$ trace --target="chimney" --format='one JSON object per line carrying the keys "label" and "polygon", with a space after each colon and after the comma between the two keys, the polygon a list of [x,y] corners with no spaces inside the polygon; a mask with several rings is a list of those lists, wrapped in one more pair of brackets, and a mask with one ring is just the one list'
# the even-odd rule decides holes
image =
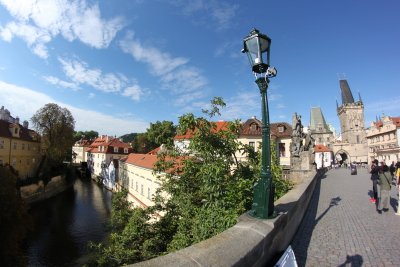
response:
{"label": "chimney", "polygon": [[15,123],[18,124],[19,124],[19,117],[16,117],[15,119]]}
{"label": "chimney", "polygon": [[23,123],[23,127],[27,129],[28,129],[29,125],[28,121],[25,120]]}

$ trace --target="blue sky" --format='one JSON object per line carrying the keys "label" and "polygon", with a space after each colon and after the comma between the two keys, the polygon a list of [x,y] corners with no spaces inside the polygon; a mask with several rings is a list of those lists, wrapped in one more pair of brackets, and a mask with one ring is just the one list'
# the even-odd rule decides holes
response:
{"label": "blue sky", "polygon": [[29,120],[36,111],[47,103],[53,102],[70,109],[76,121],[76,130],[96,130],[101,134],[120,135],[132,132],[144,132],[151,122],[167,120],[177,123],[179,115],[190,112],[199,115],[214,96],[222,96],[227,105],[220,118],[225,120],[240,119],[245,120],[253,116],[261,117],[259,93],[245,55],[241,53],[243,39],[254,26],[272,39],[271,54],[271,65],[277,67],[278,75],[271,80],[268,93],[270,116],[272,122],[285,121],[291,123],[292,113],[302,114],[304,126],[308,125],[311,107],[321,107],[327,122],[332,124],[339,132],[339,123],[336,113],[336,99],[341,103],[339,78],[346,78],[356,100],[359,91],[365,106],[366,127],[379,115],[400,116],[400,15],[400,2],[395,0],[376,1],[366,0],[343,0],[331,1],[309,0],[288,1],[158,0],[69,1],[65,0],[0,0],[0,105],[10,110],[13,116],[19,116],[21,120]]}

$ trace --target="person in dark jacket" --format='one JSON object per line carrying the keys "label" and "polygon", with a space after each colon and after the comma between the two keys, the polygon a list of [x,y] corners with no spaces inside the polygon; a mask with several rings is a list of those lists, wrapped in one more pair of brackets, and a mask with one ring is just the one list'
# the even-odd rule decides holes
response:
{"label": "person in dark jacket", "polygon": [[370,201],[375,204],[378,197],[377,186],[379,178],[379,171],[378,160],[375,159],[371,164],[371,171],[370,169],[372,183],[373,195],[370,199]]}
{"label": "person in dark jacket", "polygon": [[378,203],[378,213],[381,213],[382,211],[386,211],[385,212],[389,210],[390,194],[390,193],[392,180],[389,168],[383,161],[381,164],[381,168],[379,172],[380,197]]}

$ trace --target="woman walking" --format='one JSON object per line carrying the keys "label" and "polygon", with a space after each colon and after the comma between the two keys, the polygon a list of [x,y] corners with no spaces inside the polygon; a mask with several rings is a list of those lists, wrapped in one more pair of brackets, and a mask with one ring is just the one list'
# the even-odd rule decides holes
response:
{"label": "woman walking", "polygon": [[378,213],[381,215],[382,211],[387,212],[389,209],[390,196],[391,184],[391,176],[389,168],[385,163],[386,162],[381,162],[381,167],[379,171],[379,177],[380,193],[380,197],[378,203]]}
{"label": "woman walking", "polygon": [[377,186],[379,178],[379,170],[378,161],[376,158],[371,164],[371,171],[370,169],[372,184],[373,194],[370,200],[372,203],[376,203],[378,196],[377,190]]}

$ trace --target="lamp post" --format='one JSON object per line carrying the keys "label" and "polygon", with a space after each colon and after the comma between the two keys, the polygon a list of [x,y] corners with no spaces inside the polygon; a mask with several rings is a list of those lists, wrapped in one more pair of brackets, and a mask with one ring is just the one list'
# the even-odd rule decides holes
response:
{"label": "lamp post", "polygon": [[272,181],[271,166],[270,137],[270,127],[267,94],[269,79],[276,76],[277,70],[269,66],[271,39],[266,35],[261,33],[256,29],[254,28],[247,37],[244,38],[243,46],[244,45],[242,52],[247,54],[252,70],[256,78],[255,81],[259,88],[261,96],[262,122],[262,162],[260,178],[254,186],[254,192],[252,208],[250,212],[251,216],[263,219],[274,217],[274,189]]}

